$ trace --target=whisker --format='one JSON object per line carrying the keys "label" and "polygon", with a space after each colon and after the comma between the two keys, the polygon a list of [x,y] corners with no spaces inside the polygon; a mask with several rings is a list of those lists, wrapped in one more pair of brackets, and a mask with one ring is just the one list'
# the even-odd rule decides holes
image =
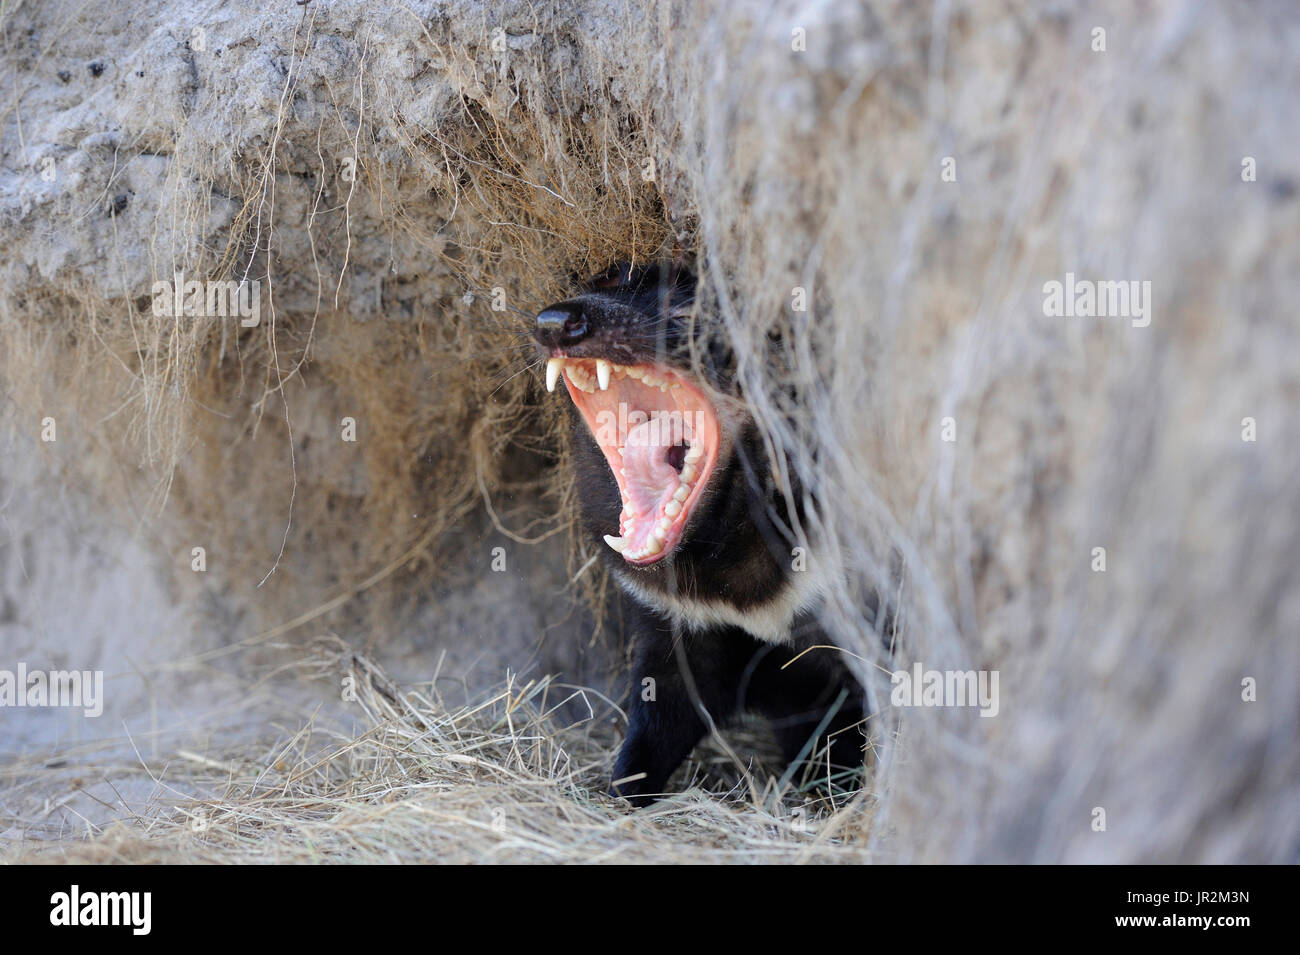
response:
{"label": "whisker", "polygon": [[529,371],[543,363],[544,359],[539,358],[508,377],[491,392],[486,396],[489,398],[493,396],[502,388],[515,378],[522,374]]}

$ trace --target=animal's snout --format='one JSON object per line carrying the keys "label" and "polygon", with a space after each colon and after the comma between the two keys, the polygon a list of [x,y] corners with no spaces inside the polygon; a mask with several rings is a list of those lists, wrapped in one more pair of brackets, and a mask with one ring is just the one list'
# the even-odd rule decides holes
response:
{"label": "animal's snout", "polygon": [[587,319],[580,305],[572,303],[562,303],[548,307],[538,314],[536,322],[536,336],[542,344],[551,348],[572,346],[586,339],[590,332]]}

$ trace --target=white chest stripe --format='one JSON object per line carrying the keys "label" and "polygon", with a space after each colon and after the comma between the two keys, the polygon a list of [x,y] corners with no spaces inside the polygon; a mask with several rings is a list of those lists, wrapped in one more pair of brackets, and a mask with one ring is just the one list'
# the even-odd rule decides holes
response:
{"label": "white chest stripe", "polygon": [[679,595],[670,596],[644,586],[632,575],[616,570],[616,575],[624,589],[644,605],[668,616],[678,625],[699,628],[719,626],[737,626],[763,641],[778,644],[790,641],[792,623],[797,613],[812,607],[825,595],[825,584],[820,575],[812,571],[794,572],[779,592],[771,600],[743,611],[721,600],[701,600]]}

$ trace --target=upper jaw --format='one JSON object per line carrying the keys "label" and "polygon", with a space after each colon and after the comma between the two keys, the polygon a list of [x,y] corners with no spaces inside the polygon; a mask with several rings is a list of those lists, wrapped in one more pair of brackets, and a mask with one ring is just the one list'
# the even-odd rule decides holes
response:
{"label": "upper jaw", "polygon": [[650,362],[619,363],[605,358],[565,355],[559,348],[546,361],[546,386],[548,392],[553,392],[556,384],[562,377],[571,394],[574,389],[590,394],[606,390],[617,380],[631,377],[649,387],[655,387],[664,392],[680,388],[687,383],[684,377],[666,366]]}

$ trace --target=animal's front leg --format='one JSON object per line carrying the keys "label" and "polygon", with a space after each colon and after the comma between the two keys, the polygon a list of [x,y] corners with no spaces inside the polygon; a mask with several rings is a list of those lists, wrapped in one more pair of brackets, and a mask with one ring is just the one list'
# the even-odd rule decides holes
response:
{"label": "animal's front leg", "polygon": [[610,794],[624,797],[637,805],[647,805],[663,794],[669,778],[709,729],[704,713],[719,725],[736,711],[735,673],[729,673],[730,655],[709,644],[710,635],[677,630],[665,619],[637,607],[638,626],[628,732],[616,762]]}

